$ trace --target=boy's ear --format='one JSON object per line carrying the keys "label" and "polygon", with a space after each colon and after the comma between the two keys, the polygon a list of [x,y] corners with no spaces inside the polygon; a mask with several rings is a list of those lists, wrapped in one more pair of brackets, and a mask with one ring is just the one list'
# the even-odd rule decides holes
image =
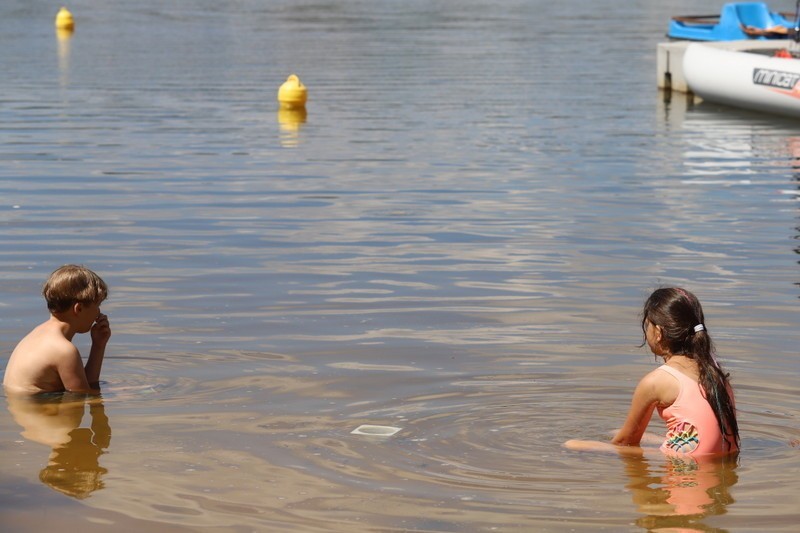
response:
{"label": "boy's ear", "polygon": [[79,302],[75,302],[70,310],[74,313],[72,314],[78,315],[83,309],[83,304]]}

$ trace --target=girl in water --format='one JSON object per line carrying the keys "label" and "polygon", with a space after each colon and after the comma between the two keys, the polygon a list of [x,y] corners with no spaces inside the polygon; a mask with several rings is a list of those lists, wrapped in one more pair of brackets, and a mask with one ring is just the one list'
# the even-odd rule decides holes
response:
{"label": "girl in water", "polygon": [[644,304],[642,325],[645,341],[653,353],[664,360],[664,364],[644,377],[636,387],[626,420],[609,443],[569,440],[564,446],[578,450],[615,450],[627,455],[643,453],[641,448],[622,448],[639,446],[655,408],[667,425],[667,435],[660,448],[666,454],[704,455],[732,453],[739,450],[739,438],[733,394],[728,378],[714,357],[714,347],[705,325],[702,307],[694,294],[680,288],[662,288],[653,292]]}

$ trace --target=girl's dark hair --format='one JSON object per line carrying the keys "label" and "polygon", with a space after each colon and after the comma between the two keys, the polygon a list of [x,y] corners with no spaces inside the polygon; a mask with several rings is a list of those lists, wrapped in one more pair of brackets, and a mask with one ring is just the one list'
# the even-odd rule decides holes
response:
{"label": "girl's dark hair", "polygon": [[653,292],[644,304],[642,316],[642,329],[645,333],[647,321],[661,328],[665,344],[672,355],[683,355],[697,361],[699,368],[700,382],[706,398],[713,410],[725,441],[730,448],[732,440],[738,446],[740,441],[734,404],[729,391],[728,374],[723,372],[715,358],[715,348],[706,327],[702,308],[697,298],[690,292],[681,288],[660,288]]}

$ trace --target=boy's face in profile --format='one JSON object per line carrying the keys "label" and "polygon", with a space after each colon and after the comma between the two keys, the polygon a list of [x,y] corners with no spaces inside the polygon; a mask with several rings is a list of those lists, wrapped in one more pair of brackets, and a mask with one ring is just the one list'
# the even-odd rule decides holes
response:
{"label": "boy's face in profile", "polygon": [[89,331],[94,323],[100,315],[100,302],[95,302],[87,304],[79,303],[77,304],[78,307],[78,331],[81,333],[85,333]]}

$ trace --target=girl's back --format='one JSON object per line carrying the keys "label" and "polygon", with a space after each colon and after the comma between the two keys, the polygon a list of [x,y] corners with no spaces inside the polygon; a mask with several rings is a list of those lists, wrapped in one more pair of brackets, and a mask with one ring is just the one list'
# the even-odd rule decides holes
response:
{"label": "girl's back", "polygon": [[690,376],[677,369],[665,364],[658,369],[668,374],[678,382],[679,391],[675,401],[667,407],[658,407],[658,413],[667,425],[666,439],[661,447],[662,451],[670,454],[674,453],[699,455],[724,453],[737,450],[735,441],[727,443],[721,432],[714,411],[708,402],[705,393],[695,377]]}

